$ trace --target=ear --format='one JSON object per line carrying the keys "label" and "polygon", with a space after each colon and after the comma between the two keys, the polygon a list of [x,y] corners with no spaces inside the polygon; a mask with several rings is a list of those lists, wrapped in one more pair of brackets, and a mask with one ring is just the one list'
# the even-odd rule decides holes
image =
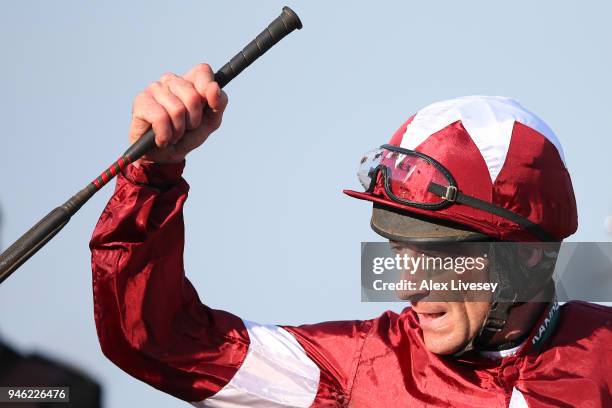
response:
{"label": "ear", "polygon": [[521,246],[519,252],[519,256],[522,263],[528,267],[533,267],[541,261],[543,257],[543,252],[542,248],[537,247],[525,246]]}

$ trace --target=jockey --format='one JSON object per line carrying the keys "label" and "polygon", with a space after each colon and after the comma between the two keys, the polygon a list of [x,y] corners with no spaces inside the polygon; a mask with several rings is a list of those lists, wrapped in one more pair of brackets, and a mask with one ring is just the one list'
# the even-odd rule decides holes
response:
{"label": "jockey", "polygon": [[[370,320],[338,321],[299,326],[262,325],[204,305],[183,270],[184,225],[183,208],[190,187],[182,177],[186,156],[220,126],[228,96],[215,84],[210,66],[201,63],[183,76],[166,74],[135,98],[130,135],[132,143],[150,127],[154,128],[158,149],[130,166],[118,178],[116,189],[98,222],[91,240],[95,321],[103,353],[121,369],[156,388],[200,407],[544,407],[577,406],[612,407],[612,314],[609,308],[584,302],[569,302],[561,306],[552,300],[550,284],[543,284],[532,294],[530,302],[518,302],[506,290],[480,302],[441,301],[427,302],[427,293],[408,294],[412,305],[398,314],[390,311]],[[496,241],[558,243],[577,229],[577,213],[572,185],[559,141],[545,123],[511,98],[472,96],[435,103],[412,115],[385,145],[363,157],[359,177],[366,191],[345,191],[348,195],[373,202],[371,226],[399,252],[423,243],[488,242]],[[535,245],[515,258],[514,266],[530,271],[555,256]]]}

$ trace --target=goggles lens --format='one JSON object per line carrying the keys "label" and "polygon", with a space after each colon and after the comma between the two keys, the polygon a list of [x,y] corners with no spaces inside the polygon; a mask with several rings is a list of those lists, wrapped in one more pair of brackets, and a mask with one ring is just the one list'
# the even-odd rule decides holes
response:
{"label": "goggles lens", "polygon": [[375,192],[378,178],[382,178],[382,185],[390,198],[397,202],[409,205],[428,208],[442,207],[453,200],[452,194],[445,197],[430,192],[431,183],[441,186],[451,193],[456,190],[455,183],[452,177],[440,164],[433,159],[421,153],[389,145],[383,145],[382,147],[366,153],[361,160],[358,176],[361,183],[367,191]]}
{"label": "goggles lens", "polygon": [[379,166],[381,162],[381,158],[385,153],[385,149],[378,148],[367,152],[364,154],[360,161],[360,166],[357,175],[360,182],[365,190],[370,190],[372,185],[375,169]]}

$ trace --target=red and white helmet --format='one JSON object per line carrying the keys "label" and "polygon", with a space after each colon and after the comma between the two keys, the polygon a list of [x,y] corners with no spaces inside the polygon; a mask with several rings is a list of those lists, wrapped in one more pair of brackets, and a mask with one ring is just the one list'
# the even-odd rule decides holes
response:
{"label": "red and white helmet", "polygon": [[[407,241],[432,240],[470,240],[488,238],[512,241],[560,241],[577,230],[577,211],[571,180],[565,164],[562,146],[552,130],[538,117],[524,108],[515,100],[503,97],[469,96],[434,103],[424,108],[408,119],[395,133],[388,144],[363,159],[360,179],[368,190],[364,192],[344,190],[350,196],[374,202],[372,225],[375,231],[388,238]],[[371,186],[364,184],[371,178]]]}

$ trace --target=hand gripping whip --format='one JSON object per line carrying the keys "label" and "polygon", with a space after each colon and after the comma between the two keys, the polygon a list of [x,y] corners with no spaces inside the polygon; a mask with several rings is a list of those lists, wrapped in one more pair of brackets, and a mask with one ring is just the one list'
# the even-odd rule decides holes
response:
{"label": "hand gripping whip", "polygon": [[[41,248],[63,228],[74,214],[100,189],[129,164],[138,159],[155,146],[155,133],[150,129],[127,149],[123,155],[88,185],[63,204],[52,211],[35,225],[0,255],[0,284],[4,280]],[[214,79],[222,88],[274,45],[291,32],[302,27],[301,21],[295,12],[288,7],[284,7],[281,14],[249,44],[218,71],[214,75]]]}

